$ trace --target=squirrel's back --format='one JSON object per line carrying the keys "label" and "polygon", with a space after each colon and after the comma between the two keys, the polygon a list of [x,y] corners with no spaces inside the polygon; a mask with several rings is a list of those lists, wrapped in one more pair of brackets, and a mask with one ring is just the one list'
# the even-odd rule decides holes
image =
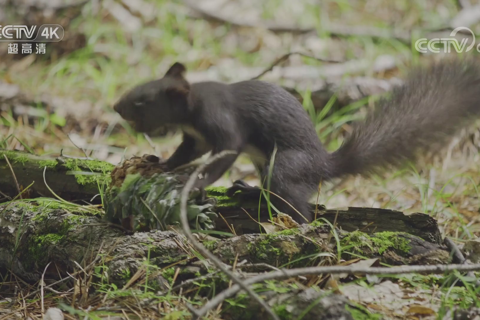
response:
{"label": "squirrel's back", "polygon": [[235,94],[234,108],[240,112],[239,117],[248,128],[249,133],[254,141],[267,140],[262,144],[272,147],[276,143],[278,148],[299,149],[303,150],[308,149],[313,153],[323,149],[319,140],[312,121],[300,102],[292,95],[280,86],[266,82],[255,80],[249,80],[231,84],[229,87]]}
{"label": "squirrel's back", "polygon": [[377,105],[374,111],[369,113],[365,120],[354,124],[354,128],[352,134],[338,150],[330,155],[330,162],[333,167],[333,174],[331,178],[352,174],[365,174],[381,168],[400,164],[406,160],[414,160],[419,151],[431,150],[445,144],[448,138],[463,126],[476,119],[480,112],[480,66],[477,62],[470,60],[444,60],[425,67],[414,69],[408,76],[402,86],[395,88],[389,97],[381,100]]}

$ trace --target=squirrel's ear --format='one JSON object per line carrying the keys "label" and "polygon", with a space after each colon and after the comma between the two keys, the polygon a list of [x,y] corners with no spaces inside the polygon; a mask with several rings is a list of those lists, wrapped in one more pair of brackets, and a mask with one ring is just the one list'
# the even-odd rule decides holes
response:
{"label": "squirrel's ear", "polygon": [[189,89],[188,87],[180,86],[171,86],[166,89],[166,93],[169,97],[174,98],[185,98],[187,97],[189,93]]}
{"label": "squirrel's ear", "polygon": [[183,76],[186,71],[186,67],[182,64],[178,62],[175,62],[169,69],[166,73],[165,76],[176,77],[183,77]]}

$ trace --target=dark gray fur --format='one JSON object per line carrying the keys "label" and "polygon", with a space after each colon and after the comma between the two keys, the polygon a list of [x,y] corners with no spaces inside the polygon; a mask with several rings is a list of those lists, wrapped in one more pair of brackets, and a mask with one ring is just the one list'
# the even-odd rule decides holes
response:
{"label": "dark gray fur", "polygon": [[[369,113],[365,121],[354,124],[353,132],[338,150],[330,154],[323,147],[308,115],[296,98],[279,86],[261,81],[246,81],[230,84],[207,82],[188,84],[183,75],[185,68],[179,63],[174,64],[163,78],[136,87],[121,98],[114,108],[126,119],[133,123],[137,131],[151,133],[165,126],[177,126],[184,130],[184,141],[167,161],[169,170],[189,162],[210,151],[214,154],[226,150],[256,154],[255,163],[263,179],[268,175],[268,164],[276,143],[277,149],[271,180],[271,190],[290,203],[310,221],[312,218],[307,200],[317,189],[320,182],[347,175],[370,173],[382,168],[399,165],[406,160],[414,160],[419,150],[430,150],[443,144],[459,127],[476,118],[480,110],[480,67],[476,62],[452,60],[417,69],[409,74],[403,86],[394,90],[389,97],[381,100],[374,111]],[[226,157],[207,169],[206,177],[197,183],[197,187],[204,187],[214,182],[228,170],[238,156],[233,155]],[[275,205],[299,221],[305,221],[282,201],[276,200]]]}

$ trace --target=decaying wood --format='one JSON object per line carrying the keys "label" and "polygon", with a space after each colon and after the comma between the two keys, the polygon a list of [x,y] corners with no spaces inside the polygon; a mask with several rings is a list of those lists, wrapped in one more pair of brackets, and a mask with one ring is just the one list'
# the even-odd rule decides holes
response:
{"label": "decaying wood", "polygon": [[[345,209],[327,209],[320,207],[319,209],[312,205],[312,210],[319,219],[325,219],[340,229],[348,232],[359,230],[368,234],[372,234],[378,232],[390,231],[407,233],[433,243],[438,244],[442,244],[442,238],[436,220],[426,214],[418,213],[410,215],[404,215],[402,212],[385,209],[352,207]],[[242,211],[236,206],[217,208],[218,212],[221,216],[216,220],[217,230],[229,231],[228,225],[234,225],[237,234],[250,233],[257,233],[260,227],[258,223],[251,218],[258,219],[260,216],[260,222],[267,222],[269,218],[268,209],[263,205],[258,216],[258,209],[251,204],[241,206]]]}
{"label": "decaying wood", "polygon": [[[90,202],[94,197],[100,193],[100,189],[106,187],[104,183],[108,182],[110,172],[114,167],[110,164],[100,161],[61,157],[54,158],[46,156],[39,156],[24,152],[0,150],[0,201],[6,201],[18,195],[17,186],[17,181],[22,191],[31,185],[23,194],[23,198],[44,197],[55,197],[50,190],[50,189],[57,195],[66,200],[70,200],[80,202],[85,201]],[[16,180],[12,174],[12,169],[16,177]],[[97,199],[97,204],[100,200],[101,199]],[[7,156],[8,163],[5,158]],[[8,164],[9,161],[12,168]]]}
{"label": "decaying wood", "polygon": [[[181,261],[186,263],[198,260],[184,236],[174,231],[163,231],[139,232],[128,236],[120,227],[105,223],[99,217],[79,206],[68,206],[64,208],[56,201],[39,198],[38,203],[13,202],[0,206],[0,242],[2,246],[0,257],[0,267],[6,268],[27,279],[36,279],[47,263],[52,262],[51,268],[66,271],[76,268],[74,262],[84,266],[89,264],[98,254],[102,254],[102,261],[108,268],[111,282],[122,284],[125,280],[123,276],[127,270],[131,275],[144,265],[144,260],[148,255],[154,265],[163,268]],[[304,260],[293,262],[303,256],[321,252],[331,252],[335,257],[336,243],[329,225],[316,226],[303,225],[298,229],[291,229],[282,233],[264,234],[247,234],[220,240],[208,238],[204,244],[226,263],[245,260],[255,263],[266,263],[276,267],[290,262],[293,267],[297,263],[305,264]],[[364,236],[360,236],[365,246],[357,245],[365,256],[378,257],[391,264],[420,264],[426,261],[441,263],[446,263],[450,260],[448,251],[442,246],[405,233],[392,234],[392,242],[405,244],[397,248],[388,248],[380,253],[376,244]],[[338,229],[336,231],[342,239],[350,234]]]}
{"label": "decaying wood", "polygon": [[[33,182],[35,183],[26,191],[24,198],[41,196],[54,197],[48,188],[52,189],[57,195],[67,200],[89,200],[99,193],[99,184],[93,180],[79,184],[78,179],[79,172],[76,177],[71,169],[67,167],[66,162],[77,161],[76,159],[43,157],[21,152],[0,152],[0,192],[13,198],[17,195],[16,182],[4,157],[8,157],[15,173],[16,178],[21,188],[25,188]],[[405,232],[437,244],[443,243],[435,220],[427,215],[422,214],[404,215],[399,212],[384,209],[366,208],[350,208],[343,210],[332,209],[328,210],[322,207],[315,208],[315,205],[311,210],[316,212],[318,217],[326,219],[339,228],[346,231],[360,230],[368,234],[387,231]],[[260,222],[267,222],[269,218],[267,207],[262,206],[259,217],[258,201],[250,203],[234,202],[235,198],[227,205],[218,205],[217,212],[221,215],[216,219],[217,230],[230,232],[230,226],[233,225],[237,234],[252,233],[257,233],[261,228],[255,219],[260,218]],[[95,171],[99,166],[100,161],[78,160],[78,165],[86,174],[95,174],[104,178],[109,177],[112,166],[106,163],[104,171]],[[156,172],[152,166],[140,165],[137,160],[131,163],[137,163],[137,170],[145,174],[152,174]],[[126,175],[126,170],[115,170],[115,181],[120,181]],[[48,186],[45,184],[43,175],[47,161],[49,164],[45,172],[45,176]],[[218,193],[218,198],[225,198],[224,194]],[[79,175],[83,178],[92,176]],[[121,177],[117,177],[120,173]]]}
{"label": "decaying wood", "polygon": [[[129,233],[120,226],[105,222],[101,216],[102,212],[94,208],[71,204],[48,198],[40,198],[33,200],[19,200],[0,205],[0,269],[9,270],[29,282],[38,281],[46,267],[46,286],[63,281],[73,281],[68,274],[74,275],[93,272],[94,266],[102,265],[107,281],[125,289],[148,280],[148,284],[164,292],[182,290],[186,295],[191,289],[202,296],[209,295],[208,284],[202,290],[197,287],[198,280],[179,286],[183,282],[204,276],[207,283],[214,282],[216,290],[228,289],[228,281],[221,272],[211,273],[217,269],[205,261],[198,259],[198,253],[184,235],[174,229],[170,231],[157,231]],[[218,197],[217,212],[222,215],[216,221],[218,230],[231,231],[226,226],[233,227],[239,235],[221,239],[199,235],[200,241],[226,265],[254,266],[255,273],[240,272],[241,278],[252,278],[260,272],[269,271],[273,268],[300,267],[307,265],[336,265],[338,258],[355,261],[359,255],[392,265],[422,265],[450,263],[451,257],[448,249],[441,245],[439,230],[434,219],[422,214],[407,216],[395,211],[366,208],[349,208],[345,210],[327,210],[320,206],[311,210],[317,211],[317,216],[331,223],[303,225],[298,228],[265,234],[258,234],[260,226],[250,218],[258,216],[258,203],[239,202],[235,198],[228,200],[221,188],[207,194]],[[353,308],[344,297],[324,292],[319,292],[301,288],[296,291],[289,287],[284,291],[272,290],[265,284],[259,284],[267,289],[262,291],[262,297],[271,308],[288,305],[287,313],[293,317],[302,316],[306,319],[316,319],[320,314],[324,319],[352,318],[346,307]],[[157,171],[158,161],[147,156],[133,160],[113,171],[113,180],[119,182],[132,170],[128,163],[141,173],[150,175]],[[229,308],[233,318],[241,319],[248,312],[253,312],[257,315],[263,312],[248,296],[239,296],[240,301],[249,308]],[[71,167],[64,163],[65,159],[52,160],[57,164],[46,166],[52,171],[46,177],[56,176],[62,183]],[[23,158],[15,158],[16,153],[8,152],[6,156],[16,164],[15,170],[24,171],[27,161]],[[176,267],[178,276],[173,280],[164,278],[163,270]],[[268,210],[262,206],[260,212],[260,221],[268,221]],[[26,158],[38,165],[41,158],[27,154]],[[300,312],[317,301],[306,314]],[[62,190],[62,196],[70,195],[66,190]],[[102,174],[111,175],[107,168]],[[278,281],[276,286],[280,287],[285,284]],[[20,182],[23,175],[16,175]],[[360,230],[364,232],[346,232]]]}

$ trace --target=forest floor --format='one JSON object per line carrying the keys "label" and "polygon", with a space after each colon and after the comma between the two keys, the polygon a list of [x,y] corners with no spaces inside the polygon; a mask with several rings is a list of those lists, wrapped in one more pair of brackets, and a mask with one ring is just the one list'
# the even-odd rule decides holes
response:
{"label": "forest floor", "polygon": [[[64,41],[46,44],[46,54],[10,54],[8,43],[0,42],[0,148],[32,152],[43,155],[89,157],[117,165],[123,158],[150,153],[167,158],[181,141],[180,134],[150,140],[132,130],[111,108],[125,91],[142,82],[161,77],[172,63],[179,61],[187,66],[187,79],[191,81],[209,80],[234,82],[258,77],[298,91],[320,137],[328,150],[336,150],[350,131],[351,120],[362,119],[367,109],[374,106],[377,98],[403,77],[412,63],[426,63],[441,56],[419,54],[413,48],[410,32],[425,33],[454,25],[462,11],[461,1],[387,1],[383,0],[329,1],[302,0],[292,1],[272,0],[258,1],[252,0],[226,1],[108,0],[82,3],[53,8],[54,16],[49,16],[47,10],[25,10],[27,1],[0,1],[0,20],[2,24],[53,23],[62,25],[66,31]],[[461,249],[467,241],[476,240],[480,232],[479,161],[480,125],[462,130],[439,154],[425,154],[417,164],[408,164],[399,170],[368,178],[354,177],[324,185],[316,201],[329,208],[366,207],[393,209],[408,213],[423,212],[437,220],[442,236],[449,236]],[[460,276],[453,282],[448,277],[417,274],[386,278],[382,280],[360,277],[339,285],[339,290],[352,290],[363,296],[356,299],[349,293],[349,298],[365,308],[368,317],[401,318],[443,318],[453,306],[465,309],[479,306],[480,291],[469,278]],[[141,307],[122,308],[121,313],[74,306],[71,295],[65,294],[63,308],[67,319],[89,317],[97,320],[113,314],[126,319],[142,318]],[[0,313],[0,319],[19,317],[41,318],[40,299],[25,300],[0,290],[0,309],[11,310],[12,296],[30,307],[18,312]],[[344,97],[315,100],[312,94],[326,88],[326,83],[342,84],[350,81],[366,87],[369,94],[351,93]],[[166,319],[182,319],[190,315],[180,295],[158,297],[158,312]],[[242,177],[253,183],[257,182],[253,167],[246,158],[240,158],[226,176],[216,182],[215,186],[227,186]],[[148,294],[124,290],[97,283],[96,292],[105,294],[92,300],[92,306],[108,299],[118,299],[122,295],[141,300]],[[53,292],[47,298],[55,306],[58,298]],[[468,27],[477,32],[480,25],[477,21]],[[219,309],[210,319],[223,318]],[[368,288],[383,294],[370,295]],[[101,270],[95,269],[96,276],[102,278]],[[14,277],[6,276],[5,283],[13,281]],[[275,64],[277,59],[289,53],[282,61]],[[402,299],[410,303],[396,303]],[[32,288],[22,283],[19,287]]]}

